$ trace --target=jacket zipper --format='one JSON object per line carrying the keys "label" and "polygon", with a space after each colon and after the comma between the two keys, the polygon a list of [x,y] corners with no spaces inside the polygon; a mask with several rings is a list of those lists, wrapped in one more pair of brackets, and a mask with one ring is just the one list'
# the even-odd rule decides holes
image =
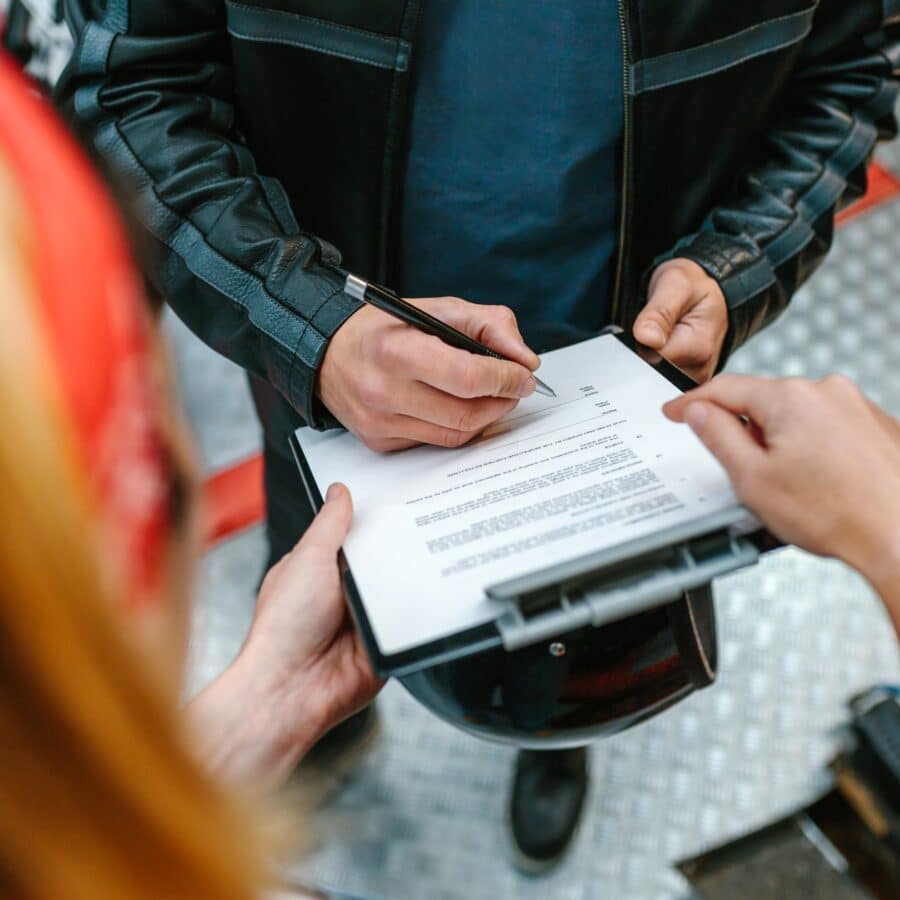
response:
{"label": "jacket zipper", "polygon": [[630,201],[631,161],[631,106],[630,99],[631,77],[630,62],[631,46],[628,17],[627,0],[618,0],[618,6],[621,34],[623,67],[622,71],[624,106],[623,111],[623,171],[618,256],[612,301],[610,309],[610,320],[617,325],[622,301],[623,282],[626,246],[628,214],[628,205]]}
{"label": "jacket zipper", "polygon": [[[406,82],[404,89],[403,110],[397,112],[397,129],[393,137],[396,148],[394,152],[396,167],[392,189],[389,196],[390,206],[387,213],[387,221],[379,264],[382,268],[381,281],[396,287],[400,287],[399,257],[400,239],[399,235],[400,221],[398,211],[401,205],[403,186],[403,177],[402,170],[408,155],[409,127],[409,93],[411,85],[415,51],[415,43],[422,11],[422,0],[404,0],[400,31],[401,37],[409,41],[410,49],[408,66],[405,74]],[[403,24],[412,9],[413,18],[408,35],[403,34]]]}

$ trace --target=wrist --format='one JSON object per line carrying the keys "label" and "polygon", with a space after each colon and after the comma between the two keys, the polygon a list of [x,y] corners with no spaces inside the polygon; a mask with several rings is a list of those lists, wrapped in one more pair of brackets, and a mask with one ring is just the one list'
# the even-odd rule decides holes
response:
{"label": "wrist", "polygon": [[230,669],[238,687],[248,698],[248,704],[254,707],[252,720],[255,724],[255,733],[259,735],[261,746],[265,746],[271,759],[285,759],[293,768],[329,727],[327,712],[316,701],[317,693],[314,686],[315,671],[308,667],[281,667],[273,665],[272,656],[261,641],[257,647],[252,635]]}
{"label": "wrist", "polygon": [[281,785],[324,729],[313,711],[289,702],[290,696],[304,696],[302,686],[283,683],[272,677],[249,656],[242,652],[231,666],[192,701],[188,709],[196,735],[200,761],[215,775],[225,781],[249,784],[256,789],[271,790]]}
{"label": "wrist", "polygon": [[881,598],[900,635],[900,529],[892,522],[884,524],[881,528],[871,528],[857,547],[844,557],[846,562],[862,574]]}
{"label": "wrist", "polygon": [[299,367],[300,390],[288,395],[308,426],[316,430],[324,430],[341,425],[330,410],[322,391],[323,371],[329,359],[330,352],[335,339],[347,324],[366,305],[345,294],[342,281],[340,287],[321,307],[322,315],[313,317],[312,323],[320,330],[325,339],[307,366]]}

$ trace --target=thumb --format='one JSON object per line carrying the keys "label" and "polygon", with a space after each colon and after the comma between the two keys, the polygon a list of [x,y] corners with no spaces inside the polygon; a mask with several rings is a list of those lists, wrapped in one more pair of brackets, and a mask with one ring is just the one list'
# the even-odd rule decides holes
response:
{"label": "thumb", "polygon": [[349,531],[353,513],[350,493],[344,485],[337,483],[330,485],[326,497],[326,501],[298,545],[299,550],[317,550],[332,557],[336,556]]}
{"label": "thumb", "polygon": [[726,470],[732,482],[737,483],[743,479],[749,471],[758,466],[765,458],[765,452],[748,431],[737,416],[714,404],[705,402],[695,401],[688,405],[684,413],[684,420],[701,441]]}
{"label": "thumb", "polygon": [[692,283],[688,276],[677,267],[660,270],[657,278],[651,284],[651,292],[648,302],[635,322],[634,335],[639,342],[655,350],[661,350],[667,343],[675,327],[689,309],[693,299]]}

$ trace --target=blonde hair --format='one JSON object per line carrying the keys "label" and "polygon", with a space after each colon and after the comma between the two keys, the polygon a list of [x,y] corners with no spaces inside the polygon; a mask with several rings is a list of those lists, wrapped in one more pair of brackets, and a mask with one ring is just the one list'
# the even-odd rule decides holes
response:
{"label": "blonde hair", "polygon": [[203,774],[187,750],[174,705],[122,631],[120,598],[109,596],[88,514],[88,504],[37,323],[31,273],[36,257],[23,207],[0,152],[0,896],[41,900],[161,900],[207,898],[247,900],[262,890],[260,845],[251,817]]}

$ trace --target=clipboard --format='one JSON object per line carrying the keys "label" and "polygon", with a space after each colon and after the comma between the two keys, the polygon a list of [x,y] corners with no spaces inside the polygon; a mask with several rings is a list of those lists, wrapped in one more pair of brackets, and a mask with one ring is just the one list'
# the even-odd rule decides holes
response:
{"label": "clipboard", "polygon": [[[381,677],[401,677],[502,646],[509,652],[588,626],[598,627],[668,603],[686,591],[708,585],[714,579],[757,563],[761,554],[780,545],[744,507],[735,507],[549,567],[522,577],[484,586],[485,595],[496,601],[500,612],[492,621],[396,653],[384,654],[378,645],[362,596],[342,550],[338,559],[351,614],[375,670]],[[697,386],[688,376],[617,329],[608,329],[617,339],[683,392]],[[290,446],[312,508],[317,512],[325,502],[298,440],[291,435]]]}

